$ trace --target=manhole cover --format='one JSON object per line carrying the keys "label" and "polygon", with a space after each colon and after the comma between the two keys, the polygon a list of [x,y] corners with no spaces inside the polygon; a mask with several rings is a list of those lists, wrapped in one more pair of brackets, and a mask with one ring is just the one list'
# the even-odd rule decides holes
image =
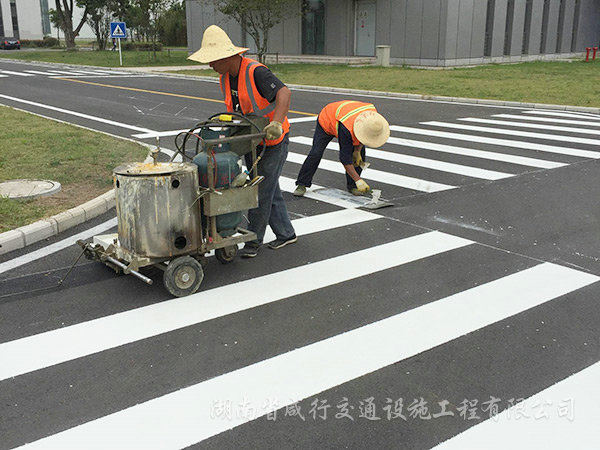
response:
{"label": "manhole cover", "polygon": [[32,180],[20,179],[18,180],[11,180],[0,183],[0,197],[5,197],[13,199],[25,199],[51,195],[61,191],[61,185],[59,182],[47,180]]}

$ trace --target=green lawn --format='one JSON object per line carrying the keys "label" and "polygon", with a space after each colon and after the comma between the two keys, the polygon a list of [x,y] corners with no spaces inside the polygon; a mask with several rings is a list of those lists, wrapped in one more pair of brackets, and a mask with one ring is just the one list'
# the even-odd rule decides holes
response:
{"label": "green lawn", "polygon": [[112,185],[112,170],[121,163],[143,160],[147,154],[147,148],[138,144],[43,118],[0,105],[0,121],[3,125],[0,135],[2,146],[0,153],[0,182],[15,179],[47,179],[60,182],[63,190],[53,196],[24,201],[0,198],[0,232],[6,231],[79,205],[111,189]]}

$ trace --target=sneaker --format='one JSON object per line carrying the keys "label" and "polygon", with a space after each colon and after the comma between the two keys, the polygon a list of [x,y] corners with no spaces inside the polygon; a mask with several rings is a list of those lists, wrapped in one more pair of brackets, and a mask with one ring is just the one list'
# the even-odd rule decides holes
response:
{"label": "sneaker", "polygon": [[268,247],[272,249],[279,249],[289,244],[291,244],[297,242],[297,237],[294,233],[292,236],[286,239],[277,239],[269,243],[268,242]]}
{"label": "sneaker", "polygon": [[260,248],[260,245],[250,243],[246,243],[244,247],[239,251],[239,255],[243,258],[252,258],[256,257]]}
{"label": "sneaker", "polygon": [[294,192],[293,193],[294,196],[300,196],[298,197],[304,196],[304,195],[306,192],[306,187],[302,185],[297,185],[297,186]]}

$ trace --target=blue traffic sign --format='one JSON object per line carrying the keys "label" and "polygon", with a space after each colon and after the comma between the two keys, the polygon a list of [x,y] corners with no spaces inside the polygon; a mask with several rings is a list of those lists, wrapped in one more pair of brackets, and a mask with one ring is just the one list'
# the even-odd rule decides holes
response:
{"label": "blue traffic sign", "polygon": [[110,25],[110,37],[113,38],[125,38],[127,37],[127,33],[126,26],[125,22],[111,22]]}

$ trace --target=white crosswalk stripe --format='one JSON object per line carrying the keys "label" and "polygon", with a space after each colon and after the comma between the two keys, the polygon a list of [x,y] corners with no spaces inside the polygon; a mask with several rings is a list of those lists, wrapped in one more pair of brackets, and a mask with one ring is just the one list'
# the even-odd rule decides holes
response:
{"label": "white crosswalk stripe", "polygon": [[[532,143],[525,141],[520,141],[508,139],[502,139],[485,137],[477,135],[438,131],[420,128],[400,126],[395,126],[391,125],[390,130],[402,133],[426,135],[427,136],[474,142],[514,148],[519,148],[580,157],[597,159],[600,158],[600,152],[579,149],[552,145]],[[462,128],[458,125],[457,128]]]}
{"label": "white crosswalk stripe", "polygon": [[10,75],[14,75],[19,76],[26,77],[35,76],[32,74],[26,73],[13,71],[5,70],[1,70],[0,68],[0,74]]}
{"label": "white crosswalk stripe", "polygon": [[[395,366],[410,359],[427,360],[429,350],[444,349],[457,340],[535,311],[600,281],[600,277],[582,271],[501,251],[457,236],[421,228],[358,209],[351,201],[322,195],[315,184],[298,203],[303,215],[319,202],[324,211],[292,221],[301,242],[313,242],[324,247],[321,233],[329,233],[344,244],[360,242],[379,234],[377,243],[311,254],[311,260],[297,260],[233,282],[217,281],[213,286],[186,297],[139,304],[107,314],[101,309],[66,325],[55,322],[35,334],[19,328],[19,337],[0,342],[0,381],[5,388],[43,382],[44,397],[50,388],[62,394],[61,372],[75,367],[81,372],[80,397],[93,392],[99,360],[120,363],[128,383],[139,383],[152,394],[126,396],[117,406],[107,405],[104,397],[79,404],[68,417],[64,417],[33,435],[14,440],[25,448],[181,448],[231,433],[240,433],[240,426],[261,428],[256,419],[316,395],[388,371],[404,376]],[[367,149],[367,157],[373,165],[363,173],[367,181],[430,193],[452,189],[454,185],[396,174],[389,163],[404,170],[427,170],[428,175],[446,180],[463,176],[494,181],[518,175],[529,168],[554,169],[569,164],[539,158],[538,151],[571,157],[598,158],[600,153],[588,150],[420,128],[392,126],[393,135],[383,149]],[[189,376],[175,387],[158,388],[162,375],[174,371],[159,357],[154,361],[157,376],[136,364],[143,345],[165,348],[159,341],[187,330],[201,331],[218,321],[235,321],[249,328],[258,325],[260,334],[268,334],[268,325],[289,315],[294,302],[298,335],[270,352],[250,341],[251,355],[234,355],[214,372],[206,370],[219,355],[219,348],[186,347],[176,337],[169,341],[184,360],[186,355],[202,352],[202,376]],[[325,323],[336,330],[314,338],[309,332],[312,309],[299,300],[347,288],[349,293],[350,325],[337,323],[337,314]],[[378,297],[370,290],[387,289],[390,303],[412,302],[416,284],[425,292],[440,292],[440,269],[458,280],[450,291],[368,320],[365,307],[354,298],[368,297],[376,309]],[[523,442],[511,436],[517,424],[496,428],[486,421],[442,444],[441,448],[481,447],[491,435],[496,446],[503,448],[502,442]],[[569,392],[595,399],[587,390],[573,391],[574,381],[556,379],[557,384],[547,389],[540,384],[532,399],[559,398]],[[14,428],[32,429],[28,421],[20,425],[17,418],[52,411],[52,402],[68,402],[68,398],[53,397],[42,407],[27,405],[9,417]],[[296,170],[304,159],[311,137],[292,135],[288,160]],[[248,406],[255,414],[235,414],[224,419],[213,414],[217,402]],[[484,251],[491,269],[483,282],[469,280],[466,274],[481,263]],[[586,417],[578,428],[582,448],[594,438],[592,421]],[[599,371],[597,364],[572,378],[591,386]],[[325,172],[344,173],[338,160],[322,160],[319,168]],[[0,264],[0,273],[34,262],[30,257]],[[290,193],[296,188],[294,177],[280,177],[280,189]],[[548,426],[543,433],[555,436],[558,443],[567,428]],[[406,139],[404,134],[424,134],[431,142]],[[440,140],[470,141],[469,147],[436,142]],[[398,237],[384,238],[396,227],[406,227]],[[501,253],[508,262],[501,268],[493,256]],[[520,150],[520,156],[503,152],[504,146]],[[529,259],[523,269],[509,263]],[[57,242],[53,251],[62,251],[68,243]],[[423,149],[423,154],[407,154],[405,149]],[[497,163],[505,169],[495,170],[486,167]],[[393,283],[402,276],[415,281]],[[9,305],[0,303],[0,317]],[[269,230],[265,242],[275,237]],[[504,170],[513,164],[514,174]],[[98,227],[114,226],[114,220]],[[437,160],[436,155],[456,160]],[[39,252],[36,261],[49,253]],[[327,148],[338,150],[335,142]],[[250,269],[237,266],[240,273]]]}
{"label": "white crosswalk stripe", "polygon": [[[535,307],[567,293],[598,281],[598,277],[549,263],[544,263],[408,311],[271,358],[75,427],[29,444],[23,448],[114,448],[118,446],[148,448],[180,448],[191,445],[272,412],[273,406],[265,406],[264,398],[276,399],[272,405],[285,406],[370,373],[513,315]],[[429,233],[341,257],[367,259],[375,270],[381,270],[424,257],[423,248],[429,246],[433,254],[470,244],[464,240],[437,233]],[[162,320],[140,321],[119,324],[118,320],[107,318],[101,328],[102,335],[130,333],[133,323],[162,323],[176,320],[178,328],[184,322],[208,320],[189,308],[194,296],[159,305],[160,312],[150,313]],[[238,415],[228,420],[211,416],[211,408],[218,399],[237,403],[243,399],[257,414],[252,417]],[[79,341],[75,335],[58,342],[40,340],[30,347],[37,359],[42,352],[56,350],[56,345],[76,347]],[[264,303],[295,294],[301,286],[292,284],[276,294],[259,300]],[[316,284],[323,286],[361,275],[359,270],[331,281],[319,276]],[[92,332],[90,325],[83,324],[81,340],[95,340],[99,334]],[[414,329],[414,324],[434,322],[435,328]],[[256,306],[256,300],[245,298],[243,308]],[[126,340],[141,338],[147,334],[136,331]],[[323,268],[310,265],[309,270],[316,274],[322,273]],[[342,262],[334,259],[322,263],[336,265]],[[119,340],[109,339],[111,346],[119,345]],[[185,307],[186,311],[176,308],[174,304]],[[204,292],[210,302],[211,292]],[[131,314],[140,314],[141,310],[133,310]],[[310,378],[306,373],[319,373]],[[11,358],[6,360],[12,365],[15,361]]]}
{"label": "white crosswalk stripe", "polygon": [[574,119],[580,119],[594,121],[600,121],[600,116],[596,114],[576,113],[571,113],[551,111],[543,111],[531,110],[529,111],[524,111],[525,114],[540,115],[550,116],[557,117],[564,117]]}
{"label": "white crosswalk stripe", "polygon": [[560,132],[575,133],[587,134],[600,135],[600,130],[589,129],[585,128],[579,128],[534,124],[512,121],[496,120],[477,118],[461,118],[457,120],[500,126],[505,126],[536,129]]}
{"label": "white crosswalk stripe", "polygon": [[488,127],[473,126],[451,123],[435,121],[430,121],[428,122],[423,122],[422,125],[437,126],[435,127],[449,128],[487,133],[508,135],[513,136],[525,137],[537,139],[553,140],[565,142],[574,142],[583,144],[598,145],[600,144],[600,140],[559,135],[539,133],[527,132]]}
{"label": "white crosswalk stripe", "polygon": [[[396,162],[404,164],[422,167],[440,171],[458,174],[482,179],[495,180],[510,177],[510,174],[451,163],[396,153],[373,149],[367,149],[368,158],[373,158]],[[312,145],[312,140],[305,137],[292,137],[289,141],[306,145]],[[340,147],[333,143],[329,143],[327,149],[336,150]]]}
{"label": "white crosswalk stripe", "polygon": [[[383,183],[423,192],[437,192],[455,188],[455,186],[448,185],[401,175],[391,173],[369,168],[362,176],[367,180],[377,181]],[[345,173],[343,166],[339,163],[328,160],[322,160],[319,166],[322,169],[338,173]],[[287,161],[299,164],[303,163],[305,159],[303,155],[291,152],[289,151]]]}
{"label": "white crosswalk stripe", "polygon": [[582,125],[590,127],[600,127],[600,122],[595,122],[588,120],[579,120],[559,119],[555,117],[550,118],[548,117],[542,117],[522,115],[506,114],[496,114],[491,116],[494,117],[530,121],[551,123],[556,124],[556,123],[572,125]]}

